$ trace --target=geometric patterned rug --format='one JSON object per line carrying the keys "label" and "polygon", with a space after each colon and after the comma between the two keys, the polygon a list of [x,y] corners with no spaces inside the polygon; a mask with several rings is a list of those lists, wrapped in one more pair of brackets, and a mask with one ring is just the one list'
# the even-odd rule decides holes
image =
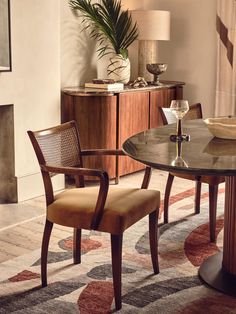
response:
{"label": "geometric patterned rug", "polygon": [[[217,244],[209,243],[208,218],[208,192],[201,196],[201,214],[193,215],[194,188],[170,197],[170,223],[159,227],[159,256],[160,272],[157,276],[153,274],[149,251],[148,230],[148,221],[147,217],[140,221],[125,232],[123,242],[122,293],[122,308],[118,313],[182,313],[187,314],[198,313],[236,313],[236,298],[230,297],[209,288],[201,282],[198,276],[198,268],[204,259],[220,250],[222,246],[222,240],[224,196],[224,189],[219,189],[217,229]],[[36,250],[0,264],[0,313],[32,314],[37,313],[70,313],[93,314],[110,313],[114,312],[114,305],[111,266],[110,247],[110,239],[109,234],[97,232],[83,231],[82,244],[82,262],[78,265],[72,265],[72,237],[61,239],[56,239],[53,233],[50,242],[48,262],[48,287],[40,288],[40,250]]]}

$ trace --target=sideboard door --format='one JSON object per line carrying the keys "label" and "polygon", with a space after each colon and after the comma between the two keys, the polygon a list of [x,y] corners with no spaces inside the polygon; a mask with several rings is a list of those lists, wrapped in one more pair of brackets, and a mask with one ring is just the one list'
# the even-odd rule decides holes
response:
{"label": "sideboard door", "polygon": [[[137,133],[148,129],[149,125],[149,91],[143,92],[137,92],[119,93],[119,125],[118,129],[119,142],[118,147],[120,148],[124,141],[129,137]],[[129,157],[119,157],[118,170],[119,177],[120,176],[140,170],[144,169],[144,165],[134,160]]]}
{"label": "sideboard door", "polygon": [[[116,136],[117,122],[116,120],[117,96],[102,96],[98,97],[94,96],[78,96],[74,98],[74,117],[77,122],[79,131],[82,149],[116,149]],[[84,166],[88,168],[106,170],[111,178],[116,176],[116,156],[93,156],[91,157],[84,157]]]}

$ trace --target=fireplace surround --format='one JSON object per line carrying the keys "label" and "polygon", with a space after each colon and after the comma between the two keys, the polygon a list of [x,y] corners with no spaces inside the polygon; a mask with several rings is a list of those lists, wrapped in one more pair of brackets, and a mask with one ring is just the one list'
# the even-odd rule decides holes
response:
{"label": "fireplace surround", "polygon": [[9,104],[4,105],[0,105],[0,128],[1,126],[0,135],[0,203],[17,202],[17,181],[15,175],[15,169],[14,146],[14,116],[13,105]]}

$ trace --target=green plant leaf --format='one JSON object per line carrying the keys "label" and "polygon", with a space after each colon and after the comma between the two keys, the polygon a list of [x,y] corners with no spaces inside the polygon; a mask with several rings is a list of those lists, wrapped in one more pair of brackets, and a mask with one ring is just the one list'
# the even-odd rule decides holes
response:
{"label": "green plant leaf", "polygon": [[83,29],[91,29],[89,34],[91,38],[95,38],[98,42],[99,46],[98,51],[100,57],[112,52],[117,54],[121,54],[124,58],[128,58],[128,48],[138,36],[138,31],[136,23],[133,25],[131,16],[127,10],[125,11],[122,10],[121,0],[101,0],[101,3],[90,0],[69,0],[69,4],[75,15],[83,18],[81,23],[85,25]]}

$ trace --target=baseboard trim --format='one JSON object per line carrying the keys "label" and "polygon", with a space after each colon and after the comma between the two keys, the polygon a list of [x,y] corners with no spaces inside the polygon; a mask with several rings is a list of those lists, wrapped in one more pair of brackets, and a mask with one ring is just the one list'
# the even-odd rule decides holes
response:
{"label": "baseboard trim", "polygon": [[[44,189],[42,177],[41,173],[31,173],[33,174],[29,174],[22,176],[20,176],[16,177],[17,183],[17,202],[19,202],[31,199],[40,196],[44,195]],[[65,182],[64,175],[57,175],[52,178],[53,186],[55,191],[61,190],[65,188]]]}

